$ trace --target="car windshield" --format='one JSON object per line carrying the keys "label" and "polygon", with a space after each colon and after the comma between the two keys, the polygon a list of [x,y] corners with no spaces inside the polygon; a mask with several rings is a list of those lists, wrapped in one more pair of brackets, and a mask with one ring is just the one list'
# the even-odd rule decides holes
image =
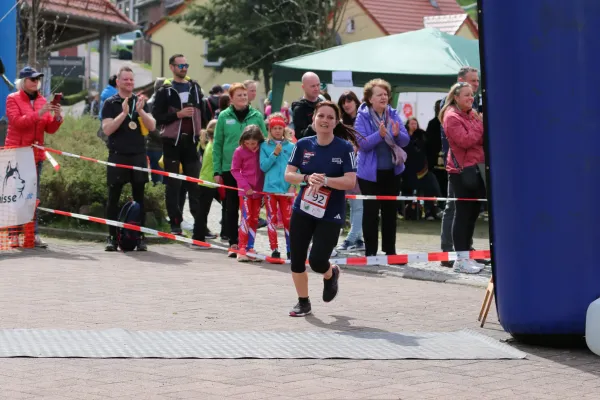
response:
{"label": "car windshield", "polygon": [[119,35],[119,38],[123,40],[134,40],[136,39],[136,35],[135,31],[131,32],[130,32]]}

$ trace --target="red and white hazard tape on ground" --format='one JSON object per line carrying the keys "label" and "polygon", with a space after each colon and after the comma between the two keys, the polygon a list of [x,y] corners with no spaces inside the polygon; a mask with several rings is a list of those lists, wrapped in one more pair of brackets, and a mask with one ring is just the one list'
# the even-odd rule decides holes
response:
{"label": "red and white hazard tape on ground", "polygon": [[[221,187],[232,190],[242,191],[242,189],[205,181],[200,179],[189,177],[184,175],[146,168],[122,164],[113,163],[99,160],[58,150],[45,147],[33,144],[34,147],[44,150],[49,157],[50,161],[56,170],[58,170],[58,165],[48,152],[71,157],[102,164],[113,167],[131,169],[166,176],[172,178],[208,185],[215,187]],[[419,201],[464,201],[487,202],[487,199],[457,198],[428,197],[410,196],[385,196],[363,195],[345,195],[349,199],[374,200],[390,200]],[[283,196],[288,197],[295,197],[294,193],[277,194],[269,193],[257,192],[258,194]]]}
{"label": "red and white hazard tape on ground", "polygon": [[[226,247],[215,245],[208,243],[152,229],[135,225],[110,220],[102,218],[93,217],[80,214],[38,207],[39,210],[55,214],[84,220],[88,221],[132,230],[162,237],[169,239],[199,246],[234,252],[240,254],[247,254],[243,251],[233,250]],[[279,259],[266,256],[259,254],[252,254],[252,257],[272,263],[277,264],[284,264],[288,260]]]}
{"label": "red and white hazard tape on ground", "polygon": [[[490,250],[479,250],[481,251],[418,253],[387,256],[359,257],[337,258],[330,259],[331,263],[341,265],[366,266],[375,265],[388,265],[423,262],[430,262],[451,261],[461,259],[490,259]],[[74,213],[38,207],[39,210],[59,215],[76,218],[102,224],[128,229],[162,237],[173,240],[205,247],[228,251],[240,254],[246,254],[245,251],[237,250],[233,250],[223,246],[215,245],[152,229],[105,219]],[[289,260],[280,259],[260,254],[253,253],[252,257],[274,264],[289,264]]]}

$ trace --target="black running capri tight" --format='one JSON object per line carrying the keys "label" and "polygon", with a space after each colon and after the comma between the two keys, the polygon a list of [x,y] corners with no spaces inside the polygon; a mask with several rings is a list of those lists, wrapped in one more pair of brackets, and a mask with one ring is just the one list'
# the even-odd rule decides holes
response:
{"label": "black running capri tight", "polygon": [[295,273],[303,273],[306,269],[305,264],[307,257],[308,250],[311,240],[313,244],[308,258],[309,264],[313,271],[322,274],[326,273],[330,267],[329,258],[338,241],[342,225],[334,222],[316,219],[309,217],[298,211],[293,211],[290,222],[290,236],[291,270]]}

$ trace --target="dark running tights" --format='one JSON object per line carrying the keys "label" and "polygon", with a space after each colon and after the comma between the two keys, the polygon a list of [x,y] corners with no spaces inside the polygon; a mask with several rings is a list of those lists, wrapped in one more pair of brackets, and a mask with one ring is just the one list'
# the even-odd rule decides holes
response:
{"label": "dark running tights", "polygon": [[305,264],[307,257],[308,250],[311,240],[313,244],[308,258],[309,264],[313,271],[322,274],[326,273],[330,267],[329,258],[338,241],[342,225],[334,222],[317,219],[308,216],[298,211],[293,211],[291,217],[289,230],[290,236],[291,270],[295,273],[303,273],[306,269]]}

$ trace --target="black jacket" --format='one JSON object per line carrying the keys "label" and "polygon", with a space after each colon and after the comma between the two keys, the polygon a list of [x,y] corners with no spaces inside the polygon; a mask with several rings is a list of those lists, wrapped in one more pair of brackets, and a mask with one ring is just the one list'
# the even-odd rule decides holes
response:
{"label": "black jacket", "polygon": [[[182,109],[181,100],[176,90],[169,90],[174,87],[168,79],[155,95],[155,97],[152,114],[156,121],[157,126],[165,126],[178,121],[177,112]],[[190,80],[191,87],[188,101],[200,112],[201,122],[201,127],[204,129],[212,117],[209,111],[203,94],[200,86],[196,80]]]}
{"label": "black jacket", "polygon": [[295,136],[298,140],[304,137],[304,132],[309,125],[311,125],[316,104],[322,101],[319,97],[315,103],[303,98],[298,101],[292,103],[291,109],[292,113],[292,118],[294,126]]}
{"label": "black jacket", "polygon": [[426,150],[425,130],[417,129],[410,138],[410,141],[408,145],[403,148],[407,154],[407,159],[405,163],[405,167],[404,176],[410,179],[416,179],[418,174],[426,172],[428,168],[428,164]]}

